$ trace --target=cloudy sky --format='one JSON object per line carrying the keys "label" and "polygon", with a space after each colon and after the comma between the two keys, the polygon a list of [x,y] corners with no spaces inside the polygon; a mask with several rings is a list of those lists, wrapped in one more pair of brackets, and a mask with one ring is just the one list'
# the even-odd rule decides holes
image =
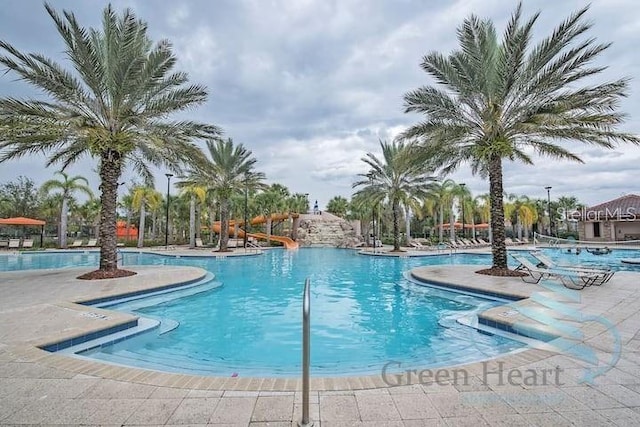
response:
{"label": "cloudy sky", "polygon": [[[422,56],[431,51],[449,52],[456,47],[455,28],[470,14],[492,18],[501,31],[516,3],[504,0],[245,0],[159,1],[113,1],[118,10],[131,6],[139,17],[148,22],[153,39],[167,38],[173,43],[179,60],[178,68],[189,73],[192,81],[207,85],[211,94],[207,104],[189,113],[191,117],[221,126],[227,136],[251,148],[270,182],[282,182],[293,192],[307,193],[322,206],[334,195],[350,196],[357,174],[367,171],[360,159],[368,152],[379,153],[379,140],[389,140],[409,125],[421,120],[417,114],[403,114],[402,97],[407,91],[433,82],[419,67]],[[546,198],[545,186],[552,186],[552,196],[573,195],[590,205],[627,193],[640,193],[637,177],[640,148],[620,145],[614,152],[576,145],[574,151],[584,159],[585,165],[538,159],[535,166],[505,164],[505,188],[507,192]],[[599,60],[610,67],[602,78],[632,77],[631,92],[621,107],[630,116],[623,129],[640,134],[640,36],[639,3],[631,0],[595,0],[587,16],[596,24],[589,35],[614,44]],[[40,0],[4,0],[0,17],[0,38],[23,50],[43,53],[67,64],[62,55],[63,45]],[[546,36],[562,19],[587,3],[585,1],[525,1],[526,15],[542,11],[535,34]],[[40,183],[51,177],[55,169],[45,169],[43,158],[32,158],[0,164],[0,184],[23,174]],[[55,8],[72,10],[84,26],[99,26],[104,1],[51,1]],[[11,74],[0,75],[0,95],[31,96],[35,93]],[[451,177],[466,184],[476,194],[488,192],[488,183],[472,175],[466,166]],[[70,172],[86,175],[94,188],[98,189],[94,163],[76,164]],[[163,170],[157,170],[157,189],[167,188]],[[136,178],[128,172],[126,179],[130,183]]]}

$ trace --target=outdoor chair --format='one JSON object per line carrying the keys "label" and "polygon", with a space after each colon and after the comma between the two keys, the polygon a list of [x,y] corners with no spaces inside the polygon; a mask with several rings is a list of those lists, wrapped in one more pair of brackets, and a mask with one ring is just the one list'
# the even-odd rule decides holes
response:
{"label": "outdoor chair", "polygon": [[97,239],[89,239],[85,247],[96,247],[97,245]]}
{"label": "outdoor chair", "polygon": [[416,241],[412,241],[408,243],[411,247],[417,250],[429,250],[432,249],[428,246],[422,245],[420,242]]}
{"label": "outdoor chair", "polygon": [[9,239],[8,248],[11,249],[16,249],[20,247],[20,239]]}
{"label": "outdoor chair", "polygon": [[541,280],[553,279],[558,281],[568,288],[573,289],[581,289],[594,284],[600,280],[602,280],[601,276],[596,274],[576,271],[572,271],[564,269],[556,269],[542,268],[535,265],[525,257],[520,255],[510,254],[520,264],[515,270],[522,271],[528,275],[520,277],[526,283],[538,284]]}
{"label": "outdoor chair", "polygon": [[22,248],[33,248],[34,241],[32,240],[34,239],[24,239],[22,243]]}
{"label": "outdoor chair", "polygon": [[594,281],[594,285],[598,286],[608,282],[613,276],[615,272],[608,267],[604,268],[587,267],[568,265],[560,265],[556,263],[551,259],[542,253],[540,252],[530,252],[530,255],[540,262],[544,267],[549,269],[564,270],[579,272],[581,273],[598,275],[599,279]]}
{"label": "outdoor chair", "polygon": [[73,242],[69,247],[77,248],[82,247],[83,243],[83,241],[81,240],[74,240]]}
{"label": "outdoor chair", "polygon": [[201,238],[196,238],[195,241],[195,247],[203,247],[205,246]]}

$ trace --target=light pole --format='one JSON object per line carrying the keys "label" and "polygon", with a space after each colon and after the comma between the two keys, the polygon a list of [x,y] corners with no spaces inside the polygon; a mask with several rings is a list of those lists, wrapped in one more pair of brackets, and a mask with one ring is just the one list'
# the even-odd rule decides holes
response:
{"label": "light pole", "polygon": [[246,252],[247,245],[247,241],[248,235],[247,237],[248,227],[248,174],[245,174],[245,189],[244,212],[244,236],[243,243],[245,251]]}
{"label": "light pole", "polygon": [[553,188],[550,186],[546,186],[545,188],[547,191],[547,199],[548,197],[547,204],[547,210],[549,218],[549,235],[552,235],[552,217],[550,207],[550,190]]}
{"label": "light pole", "polygon": [[464,192],[466,188],[466,184],[464,183],[460,183],[462,199],[461,201],[462,217],[462,237],[466,239],[465,228],[465,194]]}
{"label": "light pole", "polygon": [[166,198],[167,196],[166,207],[166,214],[165,235],[165,249],[169,248],[168,247],[168,243],[169,221],[169,217],[170,195],[170,180],[173,175],[174,174],[168,173],[164,174],[167,178],[167,191]]}

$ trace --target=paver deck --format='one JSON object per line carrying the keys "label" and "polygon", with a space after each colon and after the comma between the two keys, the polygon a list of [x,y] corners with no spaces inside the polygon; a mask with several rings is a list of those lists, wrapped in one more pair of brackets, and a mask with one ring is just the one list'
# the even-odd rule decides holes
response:
{"label": "paver deck", "polygon": [[[109,321],[127,321],[129,314],[101,311],[108,319],[82,315],[83,310],[94,312],[99,309],[77,305],[75,301],[199,278],[205,271],[191,267],[155,267],[131,267],[140,273],[129,278],[93,282],[74,280],[75,276],[85,271],[72,269],[0,273],[0,424],[7,425],[141,425],[289,426],[300,418],[301,408],[300,383],[298,379],[240,378],[210,378],[157,372],[111,365],[44,352],[34,346],[53,336],[91,330]],[[570,355],[535,349],[507,355],[488,362],[445,369],[448,380],[419,380],[419,376],[405,376],[400,379],[413,384],[390,387],[381,376],[312,379],[311,414],[316,426],[342,426],[565,425],[640,425],[640,291],[637,274],[618,272],[607,285],[579,290],[579,300],[564,301],[566,306],[592,318],[583,317],[579,323],[582,342],[602,362],[616,355],[615,342],[601,324],[590,320],[602,315],[615,325],[621,347],[616,365],[589,384],[579,382],[588,363]],[[536,295],[549,296],[549,290],[537,285],[525,285],[518,279],[491,278],[473,273],[477,266],[458,266],[449,268],[435,267],[414,272],[418,276],[460,286],[472,284],[489,290],[516,293],[525,299],[511,304],[537,304]],[[560,373],[559,381],[542,384],[522,381],[522,375],[545,375],[554,370]],[[454,381],[453,374],[462,368],[467,376],[464,381]],[[499,312],[512,311],[509,307],[498,307]]]}

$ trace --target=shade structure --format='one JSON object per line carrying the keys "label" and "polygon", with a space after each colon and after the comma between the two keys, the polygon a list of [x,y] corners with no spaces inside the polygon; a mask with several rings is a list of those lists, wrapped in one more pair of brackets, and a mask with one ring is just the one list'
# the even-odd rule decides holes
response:
{"label": "shade structure", "polygon": [[9,218],[0,219],[0,225],[13,225],[34,226],[42,226],[46,224],[46,222],[42,220],[35,219],[23,217],[15,217]]}
{"label": "shade structure", "polygon": [[26,226],[41,226],[40,239],[40,247],[43,247],[44,231],[44,226],[46,222],[42,220],[35,219],[23,217],[15,217],[9,218],[0,219],[0,225]]}

